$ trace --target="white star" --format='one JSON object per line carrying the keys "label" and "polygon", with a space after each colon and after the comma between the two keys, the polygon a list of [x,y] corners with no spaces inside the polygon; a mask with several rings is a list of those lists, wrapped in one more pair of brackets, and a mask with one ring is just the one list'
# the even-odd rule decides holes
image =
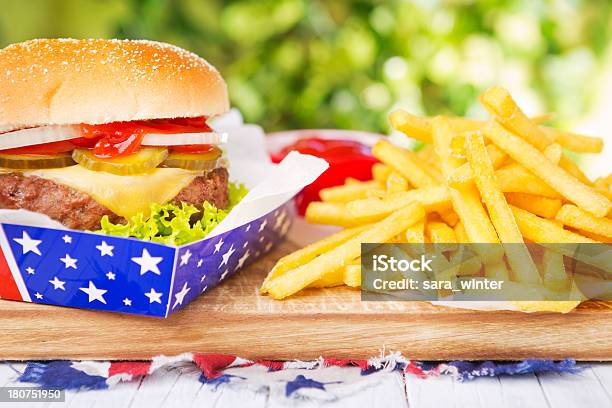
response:
{"label": "white star", "polygon": [[26,270],[26,271],[29,275],[33,275],[35,274],[35,270],[31,267],[27,267]]}
{"label": "white star", "polygon": [[131,259],[136,264],[140,265],[140,275],[143,275],[148,272],[153,272],[154,274],[161,275],[158,265],[164,259],[161,257],[152,257],[146,249],[143,249],[143,253],[142,253],[141,257],[135,257]]}
{"label": "white star", "polygon": [[192,255],[191,251],[189,249],[180,257],[181,259],[180,265],[187,265],[188,262]]}
{"label": "white star", "polygon": [[152,288],[149,293],[145,293],[145,296],[149,298],[149,302],[150,304],[154,303],[158,303],[161,304],[161,295],[162,297],[163,293],[158,293]]}
{"label": "white star", "polygon": [[185,282],[184,286],[180,292],[175,294],[176,301],[175,302],[172,309],[176,308],[176,306],[184,304],[183,303],[184,299],[187,294],[187,293],[192,289],[187,287],[187,282]]}
{"label": "white star", "polygon": [[235,252],[233,244],[229,247],[231,248],[223,255],[222,256],[222,261],[219,266],[219,269],[223,266],[228,264],[229,259],[234,252]]}
{"label": "white star", "polygon": [[64,235],[62,238],[63,242],[67,244],[71,244],[72,242],[72,237],[68,236],[69,235]]}
{"label": "white star", "polygon": [[289,219],[287,219],[283,225],[281,229],[281,234],[284,235],[288,232],[288,230],[291,225],[291,220]]}
{"label": "white star", "polygon": [[278,218],[277,218],[275,222],[274,229],[277,230],[281,227],[287,215],[285,211],[283,211]]}
{"label": "white star", "polygon": [[208,287],[209,286],[204,286],[203,290],[202,288],[202,293],[206,291]]}
{"label": "white star", "polygon": [[262,236],[259,238],[259,242],[262,243],[264,242],[265,238],[266,237]]}
{"label": "white star", "polygon": [[71,258],[69,254],[65,254],[67,255],[63,258],[60,258],[60,262],[61,260],[64,264],[66,269],[70,268],[77,269],[76,262],[77,264],[78,259],[75,259]]}
{"label": "white star", "polygon": [[22,246],[22,252],[24,255],[30,252],[32,252],[40,256],[41,253],[38,247],[42,242],[41,240],[35,240],[30,237],[26,231],[23,231],[22,238],[14,238],[13,240]]}
{"label": "white star", "polygon": [[112,272],[109,271],[106,275],[106,277],[110,280],[115,280],[116,276],[116,274]]}
{"label": "white star", "polygon": [[64,286],[66,282],[64,281],[59,280],[57,276],[53,278],[55,279],[49,281],[54,287],[55,291],[56,290],[60,289],[65,291],[65,287]]}
{"label": "white star", "polygon": [[264,230],[267,225],[267,219],[265,219],[260,226],[258,231],[261,232]]}
{"label": "white star", "polygon": [[213,254],[219,252],[221,248],[224,243],[223,239],[221,238],[219,242],[214,246],[215,248]]}
{"label": "white star", "polygon": [[245,230],[245,232],[249,232],[251,228],[251,224],[248,224],[248,225]]}
{"label": "white star", "polygon": [[250,255],[250,251],[248,249],[239,260],[238,262],[237,269],[243,268],[242,267],[247,259],[248,259]]}
{"label": "white star", "polygon": [[229,271],[227,268],[222,274],[220,277],[221,282],[223,280],[224,280],[227,275]]}
{"label": "white star", "polygon": [[248,241],[244,243],[243,248],[246,248],[248,245]]}
{"label": "white star", "polygon": [[198,268],[202,266],[203,264],[203,259],[200,259],[197,264],[197,266]]}
{"label": "white star", "polygon": [[35,295],[36,298],[40,300],[43,299],[43,295],[38,292],[36,292]]}
{"label": "white star", "polygon": [[79,291],[80,290],[88,295],[88,302],[90,303],[96,300],[106,305],[106,301],[103,297],[103,296],[107,291],[108,290],[100,289],[96,288],[96,287],[92,281],[89,281],[89,285],[88,288],[79,288]]}
{"label": "white star", "polygon": [[201,283],[202,282],[206,279],[206,275],[203,275],[201,279]]}
{"label": "white star", "polygon": [[126,306],[132,306],[132,300],[128,298],[126,298],[123,300],[123,304]]}
{"label": "white star", "polygon": [[102,257],[107,255],[111,257],[115,256],[113,255],[114,246],[113,246],[108,245],[105,241],[101,241],[103,242],[95,248],[100,251],[100,256]]}

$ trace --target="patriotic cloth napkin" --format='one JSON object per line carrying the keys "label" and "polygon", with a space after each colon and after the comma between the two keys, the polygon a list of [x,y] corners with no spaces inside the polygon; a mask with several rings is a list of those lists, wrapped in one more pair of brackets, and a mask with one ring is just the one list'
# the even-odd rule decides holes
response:
{"label": "patriotic cloth napkin", "polygon": [[159,370],[199,370],[199,381],[214,388],[247,386],[251,389],[264,389],[286,398],[329,400],[341,398],[359,388],[368,386],[380,380],[382,375],[395,372],[425,378],[442,375],[452,375],[462,382],[484,376],[515,375],[548,371],[574,373],[581,370],[574,360],[553,361],[549,360],[527,360],[519,362],[474,362],[456,361],[444,363],[427,363],[408,360],[399,353],[392,353],[381,357],[359,360],[329,359],[321,358],[311,361],[253,361],[230,355],[185,353],[174,357],[159,356],[150,361],[136,362],[61,361],[29,362],[19,378],[20,382],[36,384],[40,386],[74,390],[106,389],[124,381],[135,381],[150,375]]}

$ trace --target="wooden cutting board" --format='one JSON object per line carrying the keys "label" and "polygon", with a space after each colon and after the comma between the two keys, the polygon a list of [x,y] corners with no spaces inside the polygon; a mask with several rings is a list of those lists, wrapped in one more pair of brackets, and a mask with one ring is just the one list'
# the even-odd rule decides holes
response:
{"label": "wooden cutting board", "polygon": [[423,302],[360,302],[360,291],[344,288],[309,291],[284,301],[275,301],[259,295],[257,289],[276,259],[292,250],[296,246],[286,242],[268,256],[169,318],[163,319],[61,308],[6,301],[0,301],[0,360],[43,359],[147,359],[160,354],[173,355],[188,351],[208,353],[227,353],[253,359],[313,359],[322,355],[340,358],[363,358],[377,355],[382,351],[400,351],[409,358],[422,360],[483,359],[563,358],[570,357],[580,360],[612,360],[612,303],[587,302],[570,314],[502,312],[485,312],[439,307]]}

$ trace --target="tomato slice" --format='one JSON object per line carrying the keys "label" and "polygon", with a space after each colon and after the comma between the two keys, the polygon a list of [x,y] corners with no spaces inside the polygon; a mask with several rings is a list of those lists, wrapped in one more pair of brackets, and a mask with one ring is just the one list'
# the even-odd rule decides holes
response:
{"label": "tomato slice", "polygon": [[0,153],[4,154],[23,155],[55,155],[59,153],[63,153],[68,152],[74,150],[75,146],[71,141],[67,140],[68,141],[61,141],[23,147],[15,148],[11,149],[1,150]]}
{"label": "tomato slice", "polygon": [[166,133],[170,134],[175,133],[203,133],[213,131],[206,122],[207,118],[203,116],[199,117],[166,119],[156,119],[142,122],[142,125],[147,129],[147,133]]}

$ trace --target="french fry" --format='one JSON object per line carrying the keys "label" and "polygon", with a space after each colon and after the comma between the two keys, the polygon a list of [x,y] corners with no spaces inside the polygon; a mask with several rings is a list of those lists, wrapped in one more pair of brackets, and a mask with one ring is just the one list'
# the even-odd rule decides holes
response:
{"label": "french fry", "polygon": [[[472,169],[477,187],[486,206],[501,243],[524,243],[523,238],[504,196],[496,183],[494,170],[487,155],[483,137],[481,133],[474,133],[466,137],[466,149],[467,157]],[[523,245],[505,246],[506,256],[513,272],[518,281],[525,283],[537,283],[541,282],[540,276],[527,248]]]}
{"label": "french fry", "polygon": [[[455,187],[473,181],[473,173],[468,163],[464,163],[454,170],[449,176],[447,180],[449,186]],[[489,144],[487,147],[487,153],[494,168],[497,169],[505,162],[508,156],[493,144]]]}
{"label": "french fry", "polygon": [[556,215],[556,219],[560,221],[565,225],[581,230],[607,237],[608,239],[612,238],[612,221],[608,218],[598,218],[574,205],[566,204],[559,211]]}
{"label": "french fry", "polygon": [[[404,192],[389,194],[382,199],[372,198],[357,200],[347,203],[345,208],[342,211],[345,218],[353,219],[352,223],[358,223],[364,220],[379,220],[396,211],[414,202],[422,204],[429,211],[444,210],[450,208],[450,195],[448,189],[444,186],[436,186],[411,190]],[[308,220],[308,210],[306,214]]]}
{"label": "french fry", "polygon": [[[445,117],[454,132],[458,133],[482,130],[486,125],[486,121],[459,117]],[[531,122],[538,125],[551,121],[554,115],[546,114],[543,115],[538,115],[530,118]]]}
{"label": "french fry", "polygon": [[274,267],[268,274],[264,281],[260,290],[261,293],[266,293],[268,282],[286,272],[310,261],[320,255],[340,245],[370,227],[366,225],[340,231],[312,244],[306,246],[278,260]]}
{"label": "french fry", "polygon": [[457,246],[457,239],[454,230],[445,223],[437,221],[433,221],[426,224],[426,232],[430,242],[434,244],[436,250],[441,252],[455,250]]}
{"label": "french fry", "polygon": [[274,299],[282,299],[295,293],[321,278],[328,273],[343,267],[350,261],[360,256],[361,242],[384,242],[400,233],[425,216],[425,211],[421,205],[414,203],[390,215],[383,220],[371,226],[342,244],[319,256],[307,263],[289,271],[269,281],[268,291]]}
{"label": "french fry", "polygon": [[321,200],[325,202],[346,203],[346,202],[361,198],[365,198],[370,190],[378,190],[382,191],[384,187],[379,181],[372,181],[358,182],[346,184],[345,185],[332,187],[321,189],[319,193]]}
{"label": "french fry", "polygon": [[[388,116],[392,127],[408,136],[426,143],[432,143],[432,134],[433,130],[432,123],[433,118],[425,117],[418,117],[400,109],[393,112]],[[448,117],[447,120],[453,131],[457,132],[474,131],[481,129],[486,125],[485,121],[462,118]],[[551,115],[541,115],[531,118],[531,121],[536,124],[540,124],[550,121],[552,117]]]}
{"label": "french fry", "polygon": [[542,261],[543,279],[545,287],[555,291],[568,291],[570,282],[569,278],[565,270],[563,255],[557,252],[545,249],[543,254]]}
{"label": "french fry", "polygon": [[562,200],[528,194],[522,193],[506,193],[505,195],[508,203],[545,218],[554,218],[557,213],[562,206]]}
{"label": "french fry", "polygon": [[[454,209],[460,219],[468,238],[471,242],[486,243],[500,243],[494,228],[481,202],[479,193],[473,184],[467,184],[453,188],[449,188],[450,195]],[[453,135],[452,130],[444,118],[436,118],[433,122],[433,135],[435,147],[440,157],[443,172],[446,177],[458,168],[460,164],[460,160],[451,156],[450,146]],[[481,256],[491,262],[501,258],[504,252],[500,250],[496,253],[493,251],[485,251],[488,253],[482,253]]]}
{"label": "french fry", "polygon": [[396,110],[389,115],[389,120],[392,127],[408,136],[426,143],[431,143],[431,126],[428,119],[415,116],[403,110]]}
{"label": "french fry", "polygon": [[359,219],[352,218],[348,213],[346,208],[348,204],[341,203],[319,202],[311,202],[306,209],[305,218],[307,222],[317,224],[342,226],[345,227],[350,227],[367,224],[368,220]]}
{"label": "french fry", "polygon": [[439,211],[438,214],[443,221],[450,226],[453,227],[459,222],[459,218],[457,214],[452,210],[448,210],[444,211]]}
{"label": "french fry", "polygon": [[456,265],[456,276],[479,276],[482,268],[481,260],[479,256],[471,256],[466,259],[464,257],[463,248],[453,252],[450,257],[450,265]]}
{"label": "french fry", "polygon": [[361,287],[361,264],[355,265],[346,265],[344,269],[342,270],[343,274],[343,280],[344,284],[350,287],[358,288]]}
{"label": "french fry", "polygon": [[562,149],[560,145],[556,143],[554,143],[549,145],[544,149],[543,153],[545,157],[549,159],[549,161],[550,161],[555,164],[559,164],[560,161],[563,154],[563,153]]}
{"label": "french fry", "polygon": [[497,262],[489,263],[484,265],[485,273],[485,277],[492,280],[498,280],[508,282],[510,279],[509,273],[505,261],[502,259]]}
{"label": "french fry", "polygon": [[600,138],[587,136],[564,131],[547,127],[541,127],[540,129],[552,139],[563,147],[574,152],[585,153],[600,153],[603,149],[603,140]]}
{"label": "french fry", "polygon": [[468,243],[469,239],[466,232],[464,227],[461,221],[459,221],[454,227],[454,229],[458,244],[459,243]]}
{"label": "french fry", "polygon": [[594,233],[588,231],[580,230],[579,229],[574,231],[578,234],[599,242],[604,243],[612,243],[612,238],[605,237],[605,236]]}
{"label": "french fry", "polygon": [[488,111],[494,116],[497,121],[505,127],[521,137],[537,149],[542,151],[549,145],[554,142],[554,139],[545,133],[523,113],[506,89],[496,86],[488,89],[480,96],[479,100]]}
{"label": "french fry", "polygon": [[558,163],[560,167],[568,173],[576,178],[580,181],[588,186],[592,186],[592,182],[589,179],[576,164],[573,160],[564,154],[562,154]]}
{"label": "french fry", "polygon": [[[473,185],[467,185],[462,187],[454,188],[449,189],[454,209],[457,213],[465,229],[467,236],[472,242],[493,243],[499,243],[497,235],[480,201],[479,194]],[[452,130],[442,117],[434,119],[434,143],[441,160],[443,171],[446,177],[459,167],[459,160],[451,156],[450,151],[450,145],[453,135]]]}
{"label": "french fry", "polygon": [[513,134],[507,131],[497,123],[492,122],[486,134],[497,146],[535,175],[570,201],[599,217],[603,217],[608,214],[612,205],[608,199],[604,196],[553,164],[534,147]]}
{"label": "french fry", "polygon": [[381,183],[385,183],[388,177],[391,173],[393,170],[388,166],[382,163],[375,163],[372,167],[372,173],[373,179]]}
{"label": "french fry", "polygon": [[517,207],[511,206],[517,224],[523,236],[527,239],[534,242],[543,243],[595,243],[598,242],[565,229],[553,221],[542,218]]}
{"label": "french fry", "polygon": [[384,140],[381,140],[372,147],[372,154],[381,161],[400,173],[404,177],[416,188],[431,186],[438,184],[433,176],[429,173],[419,164],[419,160],[415,153],[406,149],[396,146]]}
{"label": "french fry", "polygon": [[426,242],[425,235],[425,217],[407,228],[405,232],[405,239],[407,243],[414,244],[422,244]]}
{"label": "french fry", "polygon": [[[407,180],[401,175],[396,171],[392,171],[386,181],[386,188],[387,192],[392,193],[406,191],[410,188]],[[365,198],[363,197],[355,197],[358,198]]]}
{"label": "french fry", "polygon": [[[314,282],[307,286],[309,288],[328,288],[340,286],[344,284],[344,271],[341,267],[340,269],[331,272],[325,275],[320,279]],[[266,293],[264,292],[260,291],[262,293]]]}
{"label": "french fry", "polygon": [[440,183],[442,182],[442,175],[438,158],[433,145],[429,144],[420,149],[417,153],[417,156],[423,160],[427,164],[429,173]]}
{"label": "french fry", "polygon": [[592,183],[595,188],[599,190],[609,190],[609,184],[607,178],[599,177]]}
{"label": "french fry", "polygon": [[496,180],[501,189],[505,193],[522,193],[551,198],[563,198],[560,194],[545,183],[540,179],[535,176],[518,163],[513,163],[496,171]]}

